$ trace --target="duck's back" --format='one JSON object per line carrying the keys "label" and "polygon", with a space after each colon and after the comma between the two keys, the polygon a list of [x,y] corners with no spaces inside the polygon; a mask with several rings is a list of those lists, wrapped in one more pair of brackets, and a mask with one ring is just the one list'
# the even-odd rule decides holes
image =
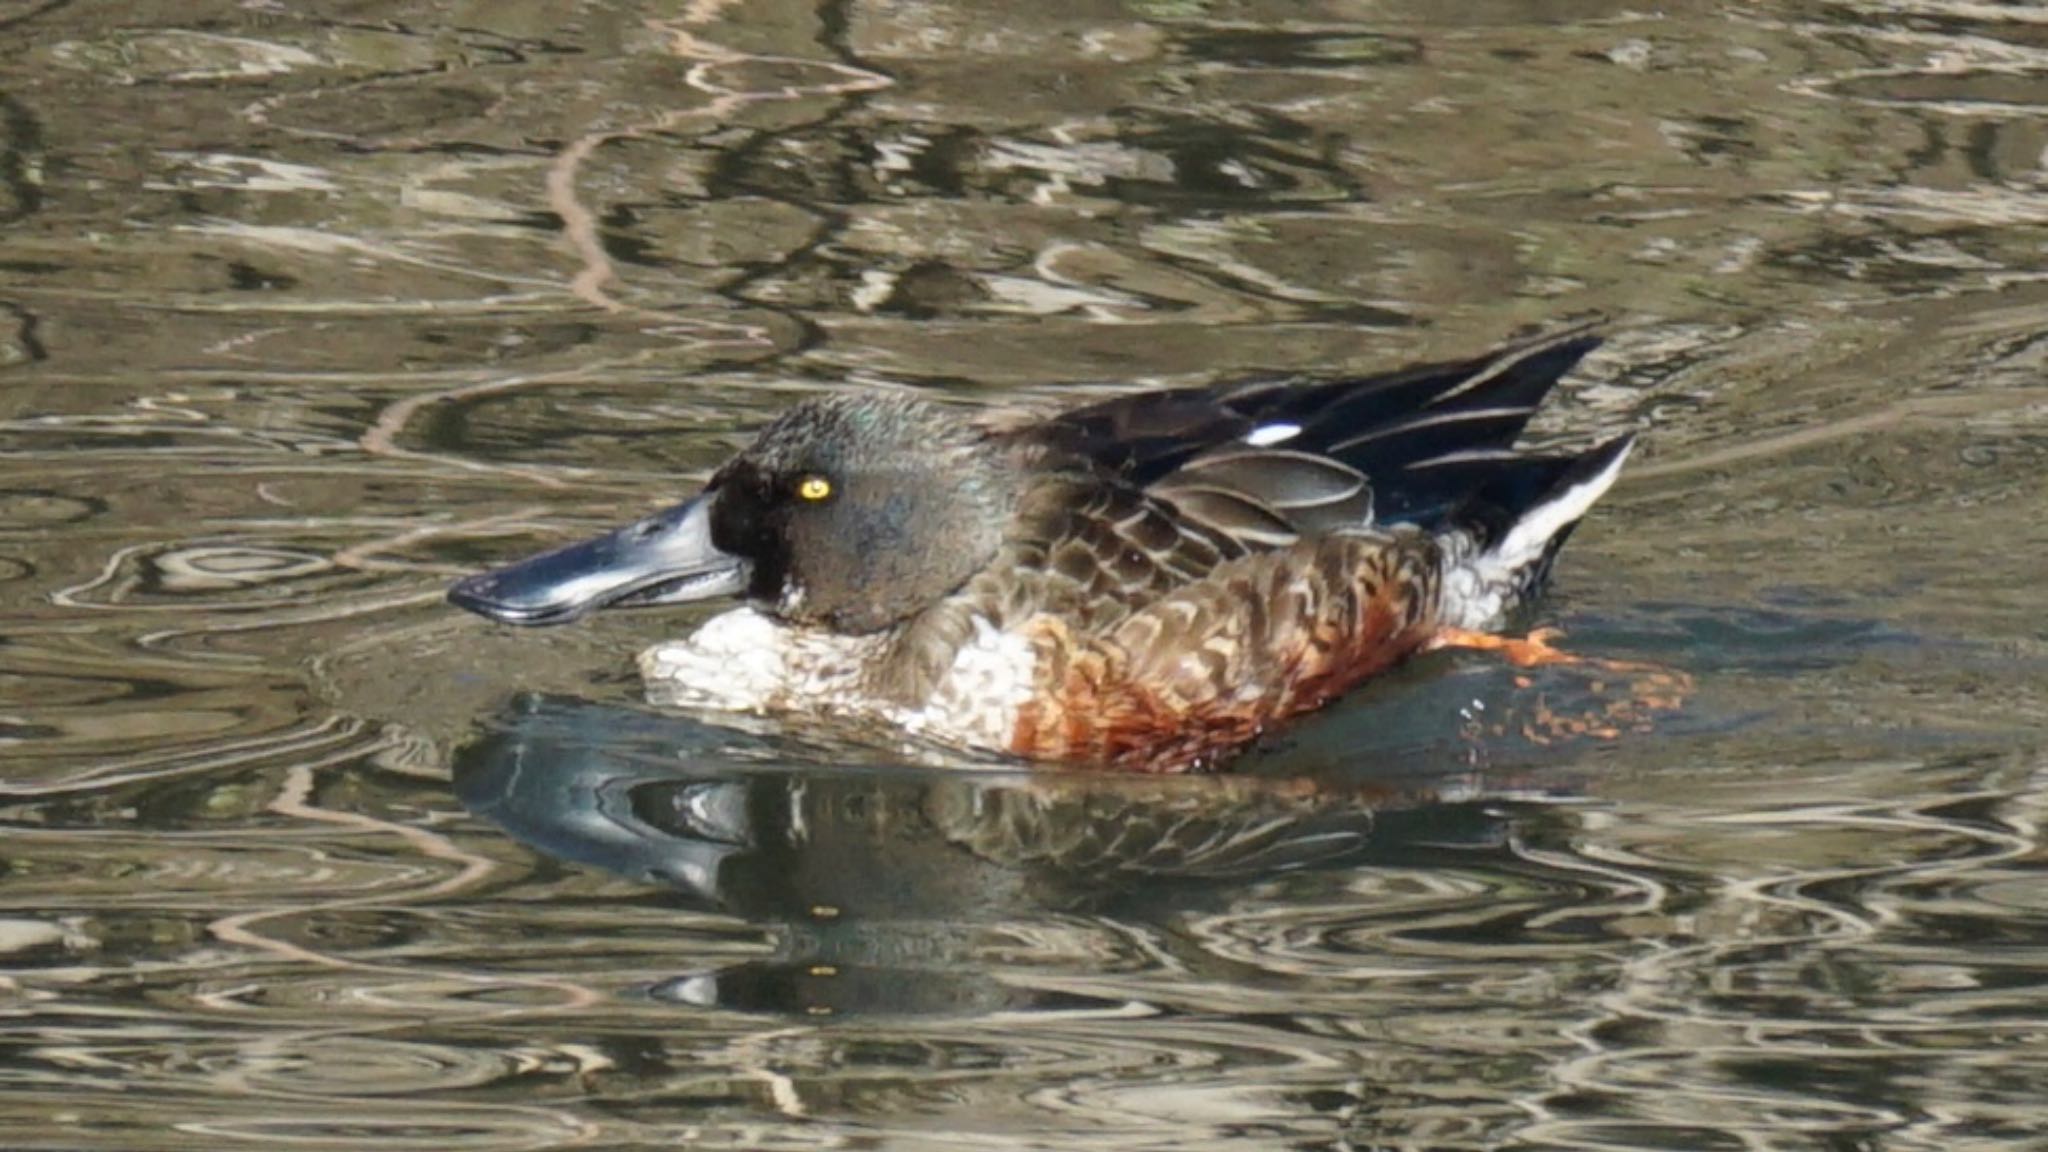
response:
{"label": "duck's back", "polygon": [[928,729],[1031,758],[1171,772],[1209,764],[1287,717],[1318,707],[1451,629],[1489,627],[1535,592],[1565,534],[1616,475],[1628,444],[1617,440],[1576,456],[1521,453],[1511,447],[1551,386],[1598,341],[1577,335],[1506,349],[1486,358],[1360,379],[1268,383],[1143,394],[1076,409],[1013,435],[1032,472],[995,562],[905,630],[890,695],[918,703]]}

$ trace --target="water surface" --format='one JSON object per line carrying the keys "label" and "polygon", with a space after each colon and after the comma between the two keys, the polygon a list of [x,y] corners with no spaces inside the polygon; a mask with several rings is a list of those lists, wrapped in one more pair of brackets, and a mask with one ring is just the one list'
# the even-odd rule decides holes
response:
{"label": "water surface", "polygon": [[[2048,1143],[2048,899],[2041,836],[2048,763],[2048,23],[2035,6],[1939,0],[1668,5],[1180,2],[732,4],[0,4],[0,1129],[13,1149],[1068,1148],[2020,1149]],[[670,502],[792,397],[854,384],[1005,403],[1451,355],[1593,315],[1612,333],[1539,425],[1545,439],[1646,431],[1626,479],[1574,539],[1542,615],[1580,649],[1690,675],[1685,705],[1574,736],[1631,688],[1570,669],[1523,678],[1475,656],[1426,660],[1276,742],[1239,778],[1166,782],[933,772],[814,732],[712,729],[638,706],[630,652],[694,619],[648,613],[514,635],[440,604],[455,574]]]}

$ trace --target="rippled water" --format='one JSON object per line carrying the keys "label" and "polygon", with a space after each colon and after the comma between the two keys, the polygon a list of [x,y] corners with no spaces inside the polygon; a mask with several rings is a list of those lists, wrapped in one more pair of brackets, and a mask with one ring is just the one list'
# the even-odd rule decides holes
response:
{"label": "rippled water", "polygon": [[[1935,0],[1702,3],[919,3],[86,5],[0,2],[0,308],[0,1143],[11,1149],[1080,1148],[2014,1149],[2048,1145],[2048,738],[2048,17],[2038,5]],[[1569,733],[1621,691],[1565,669],[1522,680],[1481,658],[1425,661],[1293,732],[1237,778],[1164,782],[918,770],[796,731],[721,731],[638,707],[628,654],[682,622],[644,614],[513,636],[439,604],[450,576],[670,500],[791,396],[849,381],[1016,400],[1288,369],[1349,370],[1454,353],[1593,314],[1613,333],[1546,418],[1546,435],[1643,426],[1646,450],[1568,551],[1545,616],[1582,649],[1690,675],[1690,697],[1603,740]]]}

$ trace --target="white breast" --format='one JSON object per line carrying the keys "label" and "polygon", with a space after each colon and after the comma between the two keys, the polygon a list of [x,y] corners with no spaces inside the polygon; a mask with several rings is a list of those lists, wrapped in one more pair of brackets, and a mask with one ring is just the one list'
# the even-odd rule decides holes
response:
{"label": "white breast", "polygon": [[954,661],[928,703],[918,711],[894,718],[906,727],[948,741],[998,751],[1008,751],[1019,713],[1033,689],[1036,655],[1027,637],[1016,631],[998,631],[987,619],[976,617],[973,636],[959,649]]}
{"label": "white breast", "polygon": [[859,695],[859,674],[879,647],[878,638],[841,636],[786,626],[747,607],[713,617],[687,639],[658,644],[642,652],[638,663],[652,703],[728,711],[773,712],[823,705],[841,711],[830,702]]}
{"label": "white breast", "polygon": [[851,637],[787,626],[745,607],[713,618],[687,639],[654,645],[640,655],[639,664],[650,702],[669,706],[754,713],[819,712],[881,719],[931,739],[993,751],[1006,751],[1020,710],[1032,691],[1036,656],[1027,638],[1017,631],[1000,631],[985,619],[975,619],[973,632],[927,701],[914,708],[874,698],[865,688],[862,675],[883,655],[886,637]]}

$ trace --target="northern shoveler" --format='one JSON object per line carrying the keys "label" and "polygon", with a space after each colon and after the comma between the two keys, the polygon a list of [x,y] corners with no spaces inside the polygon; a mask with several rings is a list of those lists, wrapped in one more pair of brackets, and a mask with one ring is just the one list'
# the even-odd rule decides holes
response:
{"label": "northern shoveler", "polygon": [[1251,383],[1135,394],[1028,420],[898,394],[825,396],[797,403],[715,473],[697,497],[603,536],[461,580],[448,595],[457,606],[523,626],[569,621],[595,608],[739,597],[746,606],[711,619],[690,638],[651,647],[639,660],[653,700],[703,709],[836,714],[878,719],[944,743],[1035,760],[1166,773],[1211,767],[1279,722],[1319,706],[1420,650],[1479,642],[1536,593],[1570,530],[1616,479],[1631,446],[1626,435],[1573,454],[1528,453],[1512,446],[1550,388],[1599,341],[1577,331],[1452,362],[1361,378]]}

